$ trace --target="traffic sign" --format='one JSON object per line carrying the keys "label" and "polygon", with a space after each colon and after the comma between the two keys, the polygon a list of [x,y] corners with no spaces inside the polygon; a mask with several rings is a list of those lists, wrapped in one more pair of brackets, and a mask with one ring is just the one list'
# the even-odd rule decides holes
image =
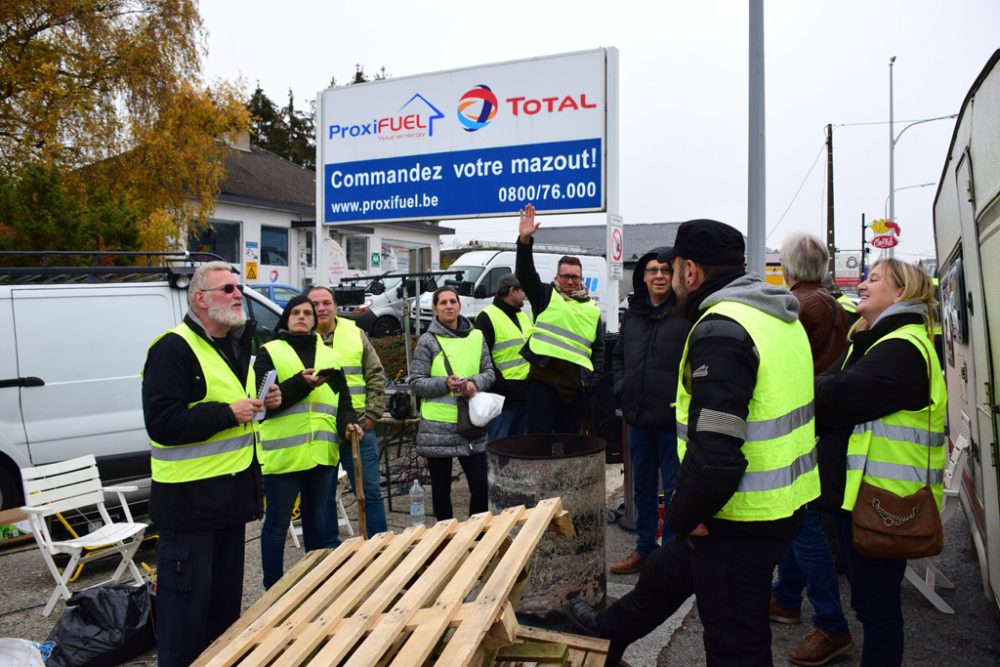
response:
{"label": "traffic sign", "polygon": [[258,276],[258,263],[255,261],[246,261],[246,280],[257,280]]}
{"label": "traffic sign", "polygon": [[623,254],[624,250],[623,233],[623,217],[609,214],[607,226],[608,227],[607,244],[607,255],[609,271],[609,278],[612,280],[620,280],[623,276]]}

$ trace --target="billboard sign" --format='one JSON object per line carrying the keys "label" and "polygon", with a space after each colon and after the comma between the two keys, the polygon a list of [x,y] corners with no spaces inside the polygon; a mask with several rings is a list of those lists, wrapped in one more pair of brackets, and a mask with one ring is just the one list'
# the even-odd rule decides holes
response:
{"label": "billboard sign", "polygon": [[592,212],[606,210],[608,136],[606,120],[610,104],[617,119],[617,97],[608,95],[608,76],[616,77],[617,53],[613,48],[588,51],[334,88],[319,92],[317,110],[318,219],[326,224],[356,222],[441,219],[509,215],[530,202],[543,212]]}

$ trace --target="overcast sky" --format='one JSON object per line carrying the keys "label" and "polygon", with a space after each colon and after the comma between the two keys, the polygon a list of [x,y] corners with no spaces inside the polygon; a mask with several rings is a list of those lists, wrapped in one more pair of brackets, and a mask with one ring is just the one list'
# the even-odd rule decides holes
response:
{"label": "overcast sky", "polygon": [[[249,93],[258,81],[270,98],[283,105],[290,87],[302,109],[335,76],[340,83],[348,80],[359,62],[370,75],[383,66],[394,77],[609,46],[620,51],[621,212],[626,223],[663,222],[710,216],[746,230],[747,196],[748,9],[739,0],[671,0],[643,3],[540,0],[479,4],[446,0],[424,3],[383,0],[378,3],[274,0],[202,0],[201,10],[208,36],[207,79],[244,79]],[[909,121],[957,113],[972,82],[1000,43],[1000,3],[996,0],[764,0],[767,131],[767,202],[768,246],[777,247],[788,232],[803,231],[826,237],[824,126],[889,121],[889,58],[896,55],[894,74],[896,133]],[[837,247],[854,250],[860,246],[860,219],[882,218],[889,187],[889,127],[884,124],[839,127],[833,131]],[[907,187],[938,181],[955,121],[945,120],[913,126],[898,141],[895,154],[896,218],[903,230],[897,253],[906,258],[933,254],[932,205],[937,187]],[[445,222],[458,230],[457,240],[514,240],[516,225],[510,218]],[[543,225],[594,223],[603,216],[546,216]]]}

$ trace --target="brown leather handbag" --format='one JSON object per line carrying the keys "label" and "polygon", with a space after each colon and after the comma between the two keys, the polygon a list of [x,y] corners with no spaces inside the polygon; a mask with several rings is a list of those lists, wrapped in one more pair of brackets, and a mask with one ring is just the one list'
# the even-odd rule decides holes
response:
{"label": "brown leather handbag", "polygon": [[[874,558],[905,560],[923,558],[939,554],[943,548],[943,530],[938,507],[930,486],[931,460],[931,448],[928,447],[927,477],[925,486],[909,496],[904,497],[862,481],[852,513],[852,533],[854,549],[859,555]],[[930,385],[930,364],[928,364],[929,375],[928,432],[931,433],[930,408],[931,404]]]}

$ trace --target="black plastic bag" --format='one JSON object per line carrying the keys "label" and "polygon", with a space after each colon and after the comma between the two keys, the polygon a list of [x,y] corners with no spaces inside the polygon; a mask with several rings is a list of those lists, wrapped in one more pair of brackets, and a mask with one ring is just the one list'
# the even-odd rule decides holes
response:
{"label": "black plastic bag", "polygon": [[152,613],[152,600],[146,586],[107,585],[92,588],[76,593],[66,602],[69,608],[60,618],[47,639],[55,644],[46,667],[114,666],[122,663],[154,646],[155,642]]}

